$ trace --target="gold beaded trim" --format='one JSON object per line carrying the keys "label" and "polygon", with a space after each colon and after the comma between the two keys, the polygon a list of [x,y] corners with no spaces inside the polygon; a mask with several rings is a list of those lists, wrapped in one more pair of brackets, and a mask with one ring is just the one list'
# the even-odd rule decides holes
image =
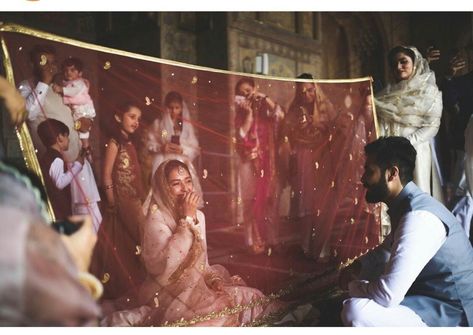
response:
{"label": "gold beaded trim", "polygon": [[[214,311],[206,315],[200,315],[196,316],[189,320],[182,318],[178,321],[170,322],[167,321],[162,324],[162,326],[169,327],[182,327],[191,326],[197,323],[208,321],[226,316],[237,314],[244,311],[257,306],[261,306],[266,305],[275,300],[291,292],[294,288],[290,287],[287,289],[282,289],[277,293],[273,293],[259,299],[254,300],[247,304],[241,305],[239,304],[233,307],[227,307],[220,311]],[[276,318],[276,315],[280,315],[282,311],[276,313],[270,314],[266,317],[251,322],[251,324],[261,324],[265,322],[268,317]],[[247,326],[248,324],[243,325]]]}

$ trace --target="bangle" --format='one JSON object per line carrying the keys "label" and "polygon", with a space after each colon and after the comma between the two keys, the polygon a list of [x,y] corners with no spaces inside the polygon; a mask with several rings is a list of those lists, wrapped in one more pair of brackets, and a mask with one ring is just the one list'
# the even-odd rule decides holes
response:
{"label": "bangle", "polygon": [[105,185],[104,187],[107,191],[107,189],[111,189],[114,188],[114,184],[108,184],[110,185]]}
{"label": "bangle", "polygon": [[196,224],[196,220],[193,217],[189,216],[185,216],[183,219],[187,222],[191,224]]}

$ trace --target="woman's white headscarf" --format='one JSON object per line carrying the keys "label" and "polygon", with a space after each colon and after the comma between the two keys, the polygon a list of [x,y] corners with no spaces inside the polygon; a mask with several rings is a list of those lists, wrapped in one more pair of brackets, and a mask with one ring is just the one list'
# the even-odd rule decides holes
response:
{"label": "woman's white headscarf", "polygon": [[413,73],[409,79],[396,82],[389,83],[385,89],[376,95],[375,102],[377,115],[380,123],[385,132],[383,135],[399,135],[395,129],[401,127],[414,127],[418,128],[427,127],[438,127],[440,124],[440,120],[442,112],[442,97],[435,80],[435,73],[429,67],[427,60],[423,58],[419,51],[414,47],[405,47],[415,52],[415,57]]}
{"label": "woman's white headscarf", "polygon": [[[195,133],[194,128],[190,121],[191,119],[190,113],[186,103],[182,100],[182,121],[183,127],[180,136],[181,145],[182,144],[193,147],[192,154],[189,155],[189,159],[192,161],[198,153],[198,142]],[[162,137],[165,133],[169,140],[171,136],[175,134],[174,129],[174,124],[172,120],[169,112],[166,107],[166,110],[163,114],[161,122]],[[196,151],[196,153],[193,152]]]}

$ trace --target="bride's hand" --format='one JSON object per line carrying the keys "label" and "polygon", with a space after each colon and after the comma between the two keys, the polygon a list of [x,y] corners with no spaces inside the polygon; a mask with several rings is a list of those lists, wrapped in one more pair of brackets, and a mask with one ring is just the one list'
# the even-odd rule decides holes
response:
{"label": "bride's hand", "polygon": [[200,197],[199,196],[199,195],[194,192],[189,192],[184,195],[184,196],[182,200],[182,213],[184,216],[188,216],[192,217],[196,220],[196,212]]}

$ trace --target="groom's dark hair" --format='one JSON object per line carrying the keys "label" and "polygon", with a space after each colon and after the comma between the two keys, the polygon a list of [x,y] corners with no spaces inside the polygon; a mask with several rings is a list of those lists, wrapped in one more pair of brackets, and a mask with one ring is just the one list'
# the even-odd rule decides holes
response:
{"label": "groom's dark hair", "polygon": [[413,180],[413,172],[415,168],[415,164],[417,152],[408,139],[404,137],[394,136],[388,137],[381,137],[365,146],[364,150],[366,155],[370,155],[374,158],[376,163],[380,168],[383,174],[389,167],[397,166],[399,169],[399,173],[402,186]]}

